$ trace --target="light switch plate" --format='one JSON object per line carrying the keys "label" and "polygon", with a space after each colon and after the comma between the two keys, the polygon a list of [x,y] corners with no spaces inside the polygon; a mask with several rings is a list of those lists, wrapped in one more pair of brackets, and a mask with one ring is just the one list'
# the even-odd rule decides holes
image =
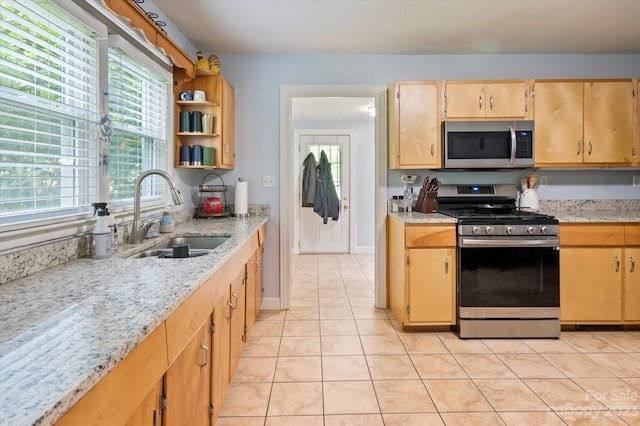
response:
{"label": "light switch plate", "polygon": [[538,180],[539,186],[542,187],[547,187],[548,185],[548,177],[546,176],[540,176]]}
{"label": "light switch plate", "polygon": [[275,177],[271,175],[266,175],[268,176],[263,176],[262,183],[262,185],[264,188],[269,187],[275,187]]}

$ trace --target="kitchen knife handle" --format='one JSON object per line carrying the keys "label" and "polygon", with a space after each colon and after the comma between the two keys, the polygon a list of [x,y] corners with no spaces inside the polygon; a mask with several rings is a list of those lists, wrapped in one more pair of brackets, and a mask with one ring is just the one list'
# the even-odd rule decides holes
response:
{"label": "kitchen knife handle", "polygon": [[635,267],[635,263],[633,257],[631,256],[629,257],[630,261],[630,272],[634,272]]}
{"label": "kitchen knife handle", "polygon": [[577,144],[577,154],[575,155],[579,155],[581,152],[581,143],[578,139]]}
{"label": "kitchen knife handle", "polygon": [[620,266],[620,259],[616,256],[615,255],[614,259],[616,263],[616,267],[615,272],[619,272]]}

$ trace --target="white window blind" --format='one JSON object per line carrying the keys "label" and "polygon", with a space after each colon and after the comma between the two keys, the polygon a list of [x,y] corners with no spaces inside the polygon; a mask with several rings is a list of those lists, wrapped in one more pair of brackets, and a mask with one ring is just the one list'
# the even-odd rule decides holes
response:
{"label": "white window blind", "polygon": [[1,0],[0,8],[0,223],[4,224],[90,212],[90,203],[97,201],[98,175],[96,125],[98,114],[98,84],[97,41],[90,29],[49,2]]}
{"label": "white window blind", "polygon": [[[113,124],[113,135],[111,139],[109,167],[110,185],[110,204],[118,206],[133,204],[133,199],[135,181],[142,171],[155,168],[166,170],[167,166],[168,145],[167,134],[169,80],[133,57],[119,47],[109,47],[109,114]],[[165,181],[151,176],[142,182],[142,203],[163,202],[167,191]]]}

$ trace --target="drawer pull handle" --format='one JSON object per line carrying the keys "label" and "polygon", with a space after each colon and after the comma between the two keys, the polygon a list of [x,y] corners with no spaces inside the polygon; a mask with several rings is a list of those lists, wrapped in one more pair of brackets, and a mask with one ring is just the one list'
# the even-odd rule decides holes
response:
{"label": "drawer pull handle", "polygon": [[630,272],[634,272],[635,268],[635,264],[634,259],[631,255],[630,258]]}
{"label": "drawer pull handle", "polygon": [[448,273],[449,265],[449,260],[447,256],[445,259],[445,273]]}
{"label": "drawer pull handle", "polygon": [[588,155],[591,155],[592,153],[592,143],[589,139],[588,144],[589,146]]}
{"label": "drawer pull handle", "polygon": [[579,140],[577,142],[577,154],[578,156],[581,152],[581,144]]}
{"label": "drawer pull handle", "polygon": [[483,99],[481,95],[479,97],[479,109],[482,109],[483,103]]}
{"label": "drawer pull handle", "polygon": [[493,96],[490,96],[490,108],[492,111],[493,107]]}
{"label": "drawer pull handle", "polygon": [[203,349],[205,351],[205,355],[204,364],[200,364],[200,366],[201,368],[206,366],[208,362],[209,355],[209,351],[207,346],[204,343],[204,341],[201,341],[201,349]]}
{"label": "drawer pull handle", "polygon": [[615,255],[614,259],[616,263],[616,267],[615,272],[619,272],[620,268],[620,259],[616,256]]}

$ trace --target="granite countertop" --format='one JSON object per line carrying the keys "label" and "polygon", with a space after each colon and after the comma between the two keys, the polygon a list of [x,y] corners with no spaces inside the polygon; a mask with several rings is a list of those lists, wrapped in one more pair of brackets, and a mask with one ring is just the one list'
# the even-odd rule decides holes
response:
{"label": "granite countertop", "polygon": [[[164,234],[135,246],[127,244],[121,246],[117,254],[107,259],[82,258],[28,277],[11,281],[0,286],[0,317],[2,324],[0,331],[0,425],[51,425],[159,325],[233,255],[267,220],[268,216],[253,216],[246,219],[191,220],[177,225],[173,234]],[[175,235],[229,235],[230,239],[207,255],[188,259],[164,259],[152,258],[130,259],[126,257],[166,240]]]}
{"label": "granite countertop", "polygon": [[[640,224],[640,210],[633,209],[617,208],[611,205],[606,205],[599,209],[589,205],[582,207],[573,205],[566,207],[559,206],[556,204],[546,207],[540,207],[539,213],[555,216],[561,223],[607,223],[618,224],[633,223]],[[457,223],[457,219],[438,213],[425,214],[417,212],[407,213],[399,212],[401,213],[389,213],[389,216],[396,218],[406,223]]]}
{"label": "granite countertop", "polygon": [[424,224],[433,223],[431,224],[447,223],[456,224],[458,219],[438,213],[428,213],[412,212],[408,213],[404,212],[393,213],[389,213],[389,217],[393,217],[405,223],[409,224],[414,223],[426,223]]}

